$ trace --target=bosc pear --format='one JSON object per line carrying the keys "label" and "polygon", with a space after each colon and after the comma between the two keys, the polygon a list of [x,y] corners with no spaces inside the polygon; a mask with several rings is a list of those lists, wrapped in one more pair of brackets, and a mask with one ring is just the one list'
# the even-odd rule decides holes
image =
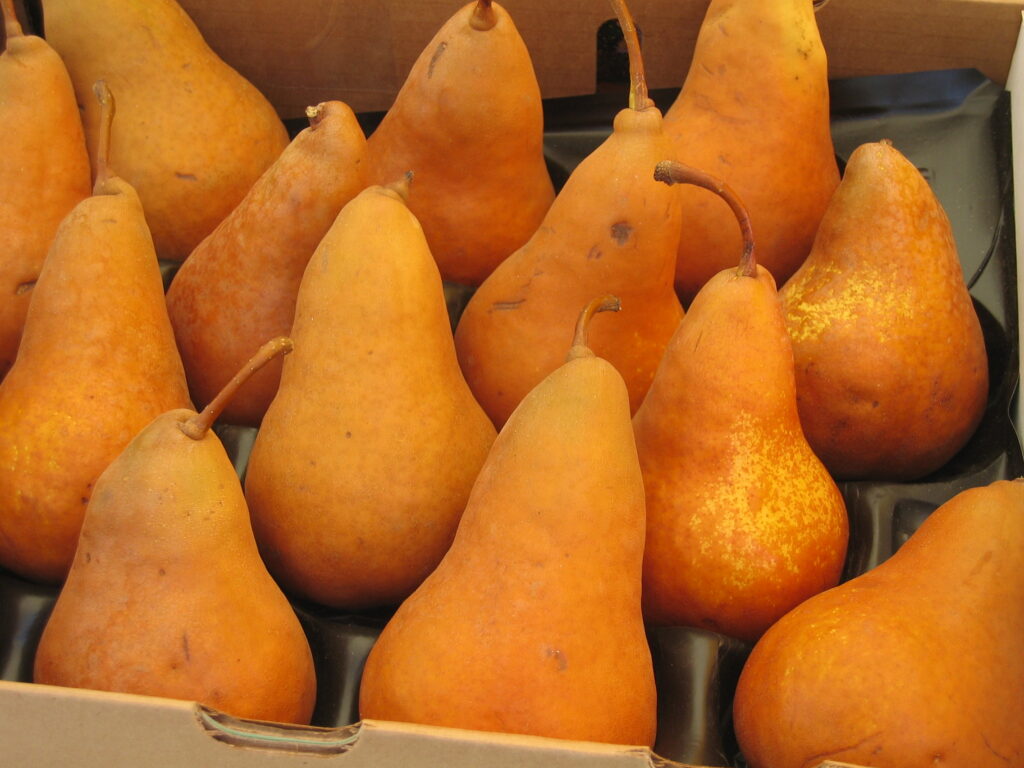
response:
{"label": "bosc pear", "polygon": [[370,186],[345,206],[307,264],[298,295],[292,334],[296,351],[285,360],[280,387],[265,416],[251,453],[244,483],[255,534],[269,570],[287,591],[321,604],[351,609],[400,603],[438,563],[450,544],[473,482],[495,437],[495,429],[473,398],[458,367],[440,276],[419,224],[406,206],[407,178],[388,187]]}
{"label": "bosc pear", "polygon": [[41,37],[25,34],[15,14],[12,0],[0,0],[0,11],[6,30],[6,45],[0,56],[0,136],[4,137],[0,159],[0,272],[0,380],[15,360],[33,287],[59,223],[75,205],[91,194],[91,173],[81,121],[71,81],[59,56]]}
{"label": "bosc pear", "polygon": [[795,356],[799,412],[809,443],[834,476],[841,478],[912,481],[940,468],[967,442],[982,418],[988,394],[988,362],[983,333],[965,282],[950,221],[925,178],[888,140],[861,145],[850,156],[842,182],[830,204],[806,262],[780,291]]}
{"label": "bosc pear", "polygon": [[[737,195],[723,182],[718,189],[739,217],[746,245],[739,266],[720,272],[701,288],[670,342],[649,391],[633,421],[647,496],[647,537],[644,561],[644,618],[655,624],[698,627],[753,642],[775,621],[805,599],[839,583],[847,548],[848,524],[845,503],[833,479],[804,438],[797,409],[793,354],[773,276],[757,262],[750,219]],[[689,180],[694,171],[671,161],[658,165],[656,177],[670,183]]]}
{"label": "bosc pear", "polygon": [[590,337],[595,353],[612,363],[625,379],[633,411],[640,405],[666,345],[684,312],[671,285],[681,225],[678,191],[653,180],[650,169],[673,152],[671,141],[663,130],[661,113],[648,97],[636,30],[624,2],[615,4],[629,48],[631,72],[630,107],[615,115],[612,134],[574,169],[532,238],[497,267],[472,296],[459,320],[455,337],[459,360],[472,392],[499,429],[524,396],[562,363],[564,352],[560,330],[573,324],[577,310],[593,296],[611,292],[621,298],[623,309],[617,318],[595,317]]}
{"label": "bosc pear", "polygon": [[[183,370],[167,314],[160,271],[140,202],[133,189],[107,166],[106,152],[101,148],[94,194],[77,205],[61,222],[35,286],[18,357],[0,387],[0,564],[26,578],[44,582],[62,581],[72,560],[82,519],[96,479],[138,431],[163,411],[191,406]],[[96,91],[104,105],[104,148],[113,116],[113,98],[101,80]]]}
{"label": "bosc pear", "polygon": [[311,652],[298,618],[260,559],[235,469],[211,427],[223,405],[254,370],[292,347],[286,337],[267,342],[202,413],[180,408],[160,415],[144,428],[100,476],[87,509],[73,564],[40,639],[34,662],[34,682],[48,684],[192,700],[238,717],[304,724],[310,721],[315,701],[316,681]]}
{"label": "bosc pear", "polygon": [[[219,387],[263,340],[290,332],[299,285],[309,258],[345,204],[367,186],[366,140],[352,110],[343,102],[331,101],[306,109],[311,124],[298,135],[248,192],[243,200],[189,256],[176,273],[167,294],[168,310],[194,401],[201,408],[215,396]],[[275,359],[256,374],[225,408],[222,417],[228,423],[258,426],[276,392],[280,380],[281,362]]]}
{"label": "bosc pear", "polygon": [[1002,768],[1024,764],[1024,713],[1020,696],[1024,686],[1024,656],[1020,652],[1024,630],[1024,479],[964,490],[933,512],[897,552],[877,567],[800,605],[770,628],[754,648],[742,672],[734,700],[734,723],[740,746],[751,768],[795,768],[829,760],[877,768],[942,765],[946,768]]}
{"label": "bosc pear", "polygon": [[289,142],[285,127],[272,106],[259,91],[211,50],[186,12],[173,0],[44,0],[46,37],[67,65],[80,104],[84,105],[83,120],[88,147],[95,164],[101,120],[89,92],[94,82],[103,78],[117,95],[121,117],[115,129],[110,150],[111,164],[138,192],[159,258],[180,262],[228,215]]}
{"label": "bosc pear", "polygon": [[474,0],[461,8],[445,23],[419,56],[385,117],[369,138],[370,182],[384,185],[411,169],[417,177],[409,193],[409,207],[420,222],[443,279],[478,286],[498,264],[533,235],[555,196],[543,153],[543,117],[540,91],[527,49],[506,9],[490,0]]}
{"label": "bosc pear", "polygon": [[621,375],[587,347],[586,332],[593,313],[618,308],[618,299],[608,296],[591,301],[582,313],[566,362],[536,387],[515,410],[498,437],[477,480],[453,544],[438,567],[389,620],[367,658],[360,689],[361,717],[580,740],[651,746],[655,735],[656,703],[652,663],[639,608],[644,532],[644,491],[631,428],[628,395]]}
{"label": "bosc pear", "polygon": [[[733,188],[747,207],[758,241],[759,260],[781,286],[808,255],[819,222],[840,179],[831,137],[827,60],[814,15],[814,0],[712,0],[702,24],[683,88],[665,116],[665,130],[673,140],[675,159],[721,178]],[[742,245],[727,206],[700,188],[687,188],[680,191],[686,230],[680,242],[676,271],[676,288],[687,305],[703,284],[714,275],[733,264]]]}

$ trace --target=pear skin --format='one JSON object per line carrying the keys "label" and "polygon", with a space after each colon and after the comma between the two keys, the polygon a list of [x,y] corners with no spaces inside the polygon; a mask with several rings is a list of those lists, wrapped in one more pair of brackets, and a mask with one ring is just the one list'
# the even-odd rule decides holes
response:
{"label": "pear skin", "polygon": [[[721,178],[732,187],[747,206],[758,241],[758,260],[782,285],[808,255],[819,222],[840,179],[831,138],[827,62],[810,0],[712,0],[700,30],[689,70],[680,94],[665,115],[665,129],[675,144],[675,159]],[[715,274],[733,264],[742,245],[727,206],[705,190],[690,187],[680,191],[686,229],[680,242],[675,284],[685,304],[689,304],[701,286]]]}
{"label": "pear skin", "polygon": [[580,740],[646,745],[653,744],[656,710],[653,670],[639,606],[644,524],[644,492],[631,429],[628,395],[621,377],[608,362],[594,356],[579,333],[570,356],[523,400],[500,433],[477,480],[451,548],[437,568],[389,620],[367,658],[360,689],[361,717]]}
{"label": "pear skin", "polygon": [[507,10],[489,0],[474,0],[457,11],[440,29],[416,61],[393,104],[369,140],[372,184],[387,184],[411,168],[417,180],[410,190],[409,206],[421,224],[443,279],[478,286],[504,258],[525,243],[539,226],[555,195],[543,154],[543,118],[540,91],[529,54]]}
{"label": "pear skin", "polygon": [[869,572],[806,601],[775,624],[755,646],[741,674],[734,702],[734,721],[739,744],[751,768],[778,768],[814,765],[823,760],[884,768],[939,764],[949,768],[1003,768],[1024,763],[1024,710],[1019,699],[1024,681],[1024,656],[1020,652],[1024,626],[1024,481],[1018,479],[965,490],[935,510],[895,554]]}
{"label": "pear skin", "polygon": [[[34,663],[35,683],[193,700],[241,718],[308,724],[315,701],[316,682],[311,652],[298,618],[262,563],[254,540],[243,495],[234,467],[210,426],[215,414],[176,409],[158,416],[137,435],[101,475],[87,509],[74,561],[40,640]],[[267,352],[276,355],[288,347],[279,344]]]}
{"label": "pear skin", "polygon": [[661,113],[647,97],[641,69],[640,92],[631,94],[631,107],[616,114],[611,135],[577,166],[559,193],[539,228],[528,242],[502,262],[472,296],[459,320],[455,336],[460,364],[477,400],[499,428],[525,395],[562,363],[565,348],[560,329],[571,326],[579,309],[593,296],[611,292],[620,297],[623,310],[617,317],[596,316],[589,335],[596,354],[612,363],[625,379],[633,411],[641,404],[664,349],[684,312],[673,290],[674,262],[682,225],[678,192],[654,181],[650,168],[673,153],[672,143],[663,130]]}
{"label": "pear skin", "polygon": [[307,265],[298,296],[292,335],[296,351],[285,360],[280,387],[266,414],[250,455],[245,485],[256,537],[270,571],[287,591],[321,604],[351,609],[400,603],[436,565],[450,544],[474,480],[496,434],[493,427],[472,396],[458,368],[440,276],[419,224],[404,202],[404,183],[369,187],[345,206]]}
{"label": "pear skin", "polygon": [[192,21],[174,0],[45,0],[46,38],[64,60],[83,108],[83,124],[95,170],[100,117],[89,90],[97,79],[105,79],[117,97],[120,116],[112,141],[111,164],[136,190],[143,205],[159,258],[181,262],[235,208],[252,185],[288,145],[288,135],[278,115],[262,94],[211,50]]}
{"label": "pear skin", "polygon": [[0,241],[4,242],[0,269],[0,380],[14,362],[33,288],[58,225],[68,212],[91,193],[91,173],[81,121],[71,81],[61,59],[45,41],[35,35],[25,35],[17,20],[11,0],[0,0],[6,32],[6,47],[0,55],[0,132],[4,146],[0,156]]}
{"label": "pear skin", "polygon": [[644,562],[644,618],[655,624],[698,627],[752,642],[785,613],[810,596],[838,584],[847,549],[848,525],[845,503],[834,481],[804,438],[797,409],[792,349],[772,275],[756,262],[751,248],[739,266],[724,270],[708,281],[697,295],[670,342],[647,395],[633,422],[647,496],[647,537]]}
{"label": "pear skin", "polygon": [[984,338],[962,272],[949,220],[929,185],[914,165],[887,141],[864,144],[851,154],[842,183],[827,210],[808,260],[780,290],[795,357],[799,411],[808,441],[835,477],[843,478],[912,481],[939,469],[967,442],[981,420],[988,395],[988,366]]}
{"label": "pear skin", "polygon": [[[307,109],[311,125],[298,134],[272,166],[256,182],[242,201],[190,255],[175,275],[167,295],[168,309],[194,401],[201,406],[211,401],[220,387],[263,340],[291,331],[296,297],[306,263],[344,205],[367,186],[366,143],[362,130],[348,105],[333,100]],[[225,407],[222,417],[228,423],[258,426],[280,383],[281,360],[274,360],[253,376],[242,391]]]}
{"label": "pear skin", "polygon": [[33,292],[18,357],[0,387],[0,564],[33,581],[60,582],[71,564],[84,513],[96,479],[138,431],[163,411],[190,406],[184,373],[166,310],[162,279],[140,201],[131,186],[119,177],[108,175],[104,161],[92,196],[79,203],[61,222]]}

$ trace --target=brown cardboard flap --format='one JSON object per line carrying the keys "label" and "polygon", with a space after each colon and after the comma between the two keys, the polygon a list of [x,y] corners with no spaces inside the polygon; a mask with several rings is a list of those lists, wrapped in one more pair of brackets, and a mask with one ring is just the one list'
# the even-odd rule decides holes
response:
{"label": "brown cardboard flap", "polygon": [[[265,93],[284,118],[301,117],[306,106],[328,99],[342,99],[358,112],[387,110],[413,63],[446,19],[463,5],[463,0],[212,0],[180,0],[213,48]],[[1005,82],[1024,6],[1022,0],[831,0],[817,13],[833,77],[974,67],[998,83]],[[504,0],[528,48],[545,98],[593,93],[596,87],[597,32],[602,23],[615,17],[607,0]],[[644,54],[650,88],[681,86],[708,0],[632,0],[630,7],[643,36]]]}

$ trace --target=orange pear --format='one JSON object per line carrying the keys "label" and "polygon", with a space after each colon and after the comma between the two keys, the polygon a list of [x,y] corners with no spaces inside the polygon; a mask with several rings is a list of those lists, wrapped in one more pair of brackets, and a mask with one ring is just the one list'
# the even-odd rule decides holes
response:
{"label": "orange pear", "polygon": [[534,234],[555,195],[543,154],[543,118],[540,92],[528,51],[506,9],[490,0],[474,0],[460,9],[440,29],[418,58],[390,109],[369,139],[372,184],[387,184],[411,168],[417,177],[409,195],[409,207],[421,224],[443,279],[477,286],[504,259]]}
{"label": "orange pear", "polygon": [[[165,410],[190,406],[184,374],[167,314],[160,271],[140,202],[131,186],[107,170],[105,151],[101,151],[94,194],[74,207],[60,225],[34,289],[18,358],[0,385],[0,564],[27,578],[47,582],[61,582],[70,566],[85,509],[98,476],[140,429]],[[104,103],[104,138],[108,134],[114,104],[101,83],[98,90]]]}
{"label": "orange pear", "polygon": [[636,32],[624,5],[619,5],[634,74],[629,107],[616,114],[612,134],[573,171],[534,236],[493,271],[471,298],[460,319],[455,335],[460,364],[478,401],[499,428],[529,391],[560,365],[564,355],[560,329],[572,324],[576,310],[594,295],[613,293],[622,299],[621,317],[596,317],[591,335],[594,352],[611,362],[624,377],[634,411],[642,401],[667,342],[684,313],[671,285],[681,226],[678,192],[654,181],[650,169],[673,152],[671,142],[663,130],[661,113],[648,98]]}
{"label": "orange pear", "polygon": [[360,687],[361,717],[584,740],[651,746],[655,733],[656,701],[652,664],[640,610],[640,582],[643,551],[644,491],[630,424],[629,398],[621,375],[587,347],[586,330],[592,313],[619,306],[613,296],[592,301],[582,313],[567,361],[538,385],[518,406],[499,435],[478,478],[452,546],[438,567],[391,618],[368,656]]}
{"label": "orange pear", "polygon": [[211,426],[224,403],[252,372],[268,360],[290,349],[290,340],[281,337],[264,346],[201,415],[183,408],[159,415],[135,437],[101,475],[87,509],[74,561],[40,640],[34,663],[34,681],[39,683],[194,700],[239,717],[308,724],[314,707],[316,683],[311,652],[298,618],[259,558],[243,494],[233,466]]}
{"label": "orange pear", "polygon": [[276,111],[258,90],[211,50],[190,18],[174,0],[44,0],[46,38],[64,60],[84,109],[83,120],[90,153],[95,163],[100,125],[99,111],[88,93],[94,82],[102,77],[117,95],[121,115],[110,148],[112,166],[139,192],[159,258],[180,262],[228,215],[289,142],[287,132]]}
{"label": "orange pear", "polygon": [[962,491],[932,513],[898,551],[877,567],[798,606],[767,631],[754,648],[742,672],[734,699],[734,722],[739,743],[750,768],[796,768],[830,760],[876,768],[941,765],[945,768],[1002,768],[1024,764],[1024,709],[1021,705],[1024,671],[1021,639],[1024,634],[1024,480],[1004,481]]}
{"label": "orange pear", "polygon": [[808,441],[835,477],[858,479],[914,480],[940,468],[967,442],[982,418],[988,395],[988,360],[981,326],[965,283],[949,219],[919,170],[886,140],[862,145],[850,156],[843,180],[826,213],[807,261],[780,291],[794,349],[800,415]]}
{"label": "orange pear", "polygon": [[[242,201],[192,253],[177,272],[167,294],[168,310],[195,403],[206,404],[215,396],[220,385],[264,339],[290,332],[294,314],[295,300],[307,261],[345,204],[366,187],[366,140],[352,110],[342,102],[330,101],[307,109],[311,125],[298,134],[272,166],[260,177]],[[274,360],[251,378],[246,387],[226,406],[222,418],[231,423],[257,426],[274,396],[280,380],[281,360]]]}
{"label": "orange pear", "polygon": [[292,334],[296,351],[285,360],[280,387],[265,416],[251,452],[245,483],[255,535],[271,573],[288,591],[319,603],[346,608],[399,604],[438,563],[449,545],[478,471],[495,436],[495,430],[470,393],[458,367],[440,276],[419,224],[405,204],[406,181],[388,187],[370,186],[344,207],[308,263],[298,295]]}
{"label": "orange pear", "polygon": [[61,59],[45,41],[34,35],[25,35],[16,17],[12,0],[0,0],[0,15],[5,21],[6,47],[0,55],[0,134],[3,138],[3,149],[0,153],[0,240],[3,252],[0,267],[0,380],[14,362],[34,285],[58,225],[71,208],[89,195],[91,186],[90,168],[81,122],[71,82]]}
{"label": "orange pear", "polygon": [[[698,35],[689,71],[679,96],[665,115],[665,129],[675,143],[675,159],[721,178],[735,190],[748,209],[758,240],[759,261],[782,286],[808,254],[819,222],[840,179],[831,137],[827,63],[814,15],[813,0],[712,0]],[[687,305],[707,279],[733,264],[741,245],[730,211],[719,199],[696,187],[681,190],[685,227],[676,267],[676,287]]]}
{"label": "orange pear", "polygon": [[[701,288],[669,344],[646,397],[633,421],[647,496],[647,539],[644,562],[644,614],[653,623],[699,627],[748,641],[756,640],[770,625],[803,600],[839,583],[847,548],[848,526],[845,504],[837,486],[804,437],[797,409],[793,355],[773,277],[756,259],[749,218],[735,194],[723,183],[720,189],[741,217],[746,244],[739,266],[720,272]],[[670,162],[659,165],[659,177],[669,182],[688,180],[692,171]]]}

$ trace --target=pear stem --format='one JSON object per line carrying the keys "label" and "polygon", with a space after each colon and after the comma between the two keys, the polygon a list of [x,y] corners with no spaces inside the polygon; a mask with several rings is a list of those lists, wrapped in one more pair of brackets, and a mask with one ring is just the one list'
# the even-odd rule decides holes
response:
{"label": "pear stem", "polygon": [[238,389],[257,371],[276,357],[291,352],[293,348],[292,339],[285,337],[277,337],[263,345],[256,353],[201,412],[194,415],[179,424],[181,431],[194,440],[201,440],[206,434]]}
{"label": "pear stem", "polygon": [[653,106],[653,101],[649,98],[644,65],[642,57],[638,31],[625,0],[610,0],[612,6],[618,19],[627,49],[630,71],[630,82],[629,107],[634,110],[642,110]]}
{"label": "pear stem", "polygon": [[97,80],[92,88],[101,107],[100,120],[100,131],[98,139],[96,165],[96,177],[94,188],[95,193],[111,175],[109,165],[112,123],[116,108],[115,99],[104,80]]}
{"label": "pear stem", "polygon": [[578,318],[571,347],[567,355],[566,362],[583,357],[593,357],[594,354],[588,345],[588,333],[590,321],[594,314],[606,311],[621,311],[621,302],[618,297],[608,294],[593,299],[585,307]]}
{"label": "pear stem", "polygon": [[0,0],[0,11],[3,15],[5,28],[5,33],[8,40],[15,37],[20,37],[24,35],[22,27],[17,17],[15,8],[12,0]]}
{"label": "pear stem", "polygon": [[315,130],[322,121],[324,117],[324,104],[322,103],[313,106],[307,106],[305,112],[306,116],[309,121],[310,128]]}
{"label": "pear stem", "polygon": [[497,22],[497,16],[492,6],[492,0],[477,0],[477,3],[470,18],[470,26],[474,29],[480,31],[486,31],[493,28]]}
{"label": "pear stem", "polygon": [[657,164],[654,174],[655,180],[671,185],[678,183],[685,183],[705,188],[715,193],[725,201],[736,216],[744,243],[744,247],[737,273],[751,278],[756,275],[756,259],[754,253],[754,241],[749,214],[739,197],[726,182],[705,172],[675,161],[662,161]]}

